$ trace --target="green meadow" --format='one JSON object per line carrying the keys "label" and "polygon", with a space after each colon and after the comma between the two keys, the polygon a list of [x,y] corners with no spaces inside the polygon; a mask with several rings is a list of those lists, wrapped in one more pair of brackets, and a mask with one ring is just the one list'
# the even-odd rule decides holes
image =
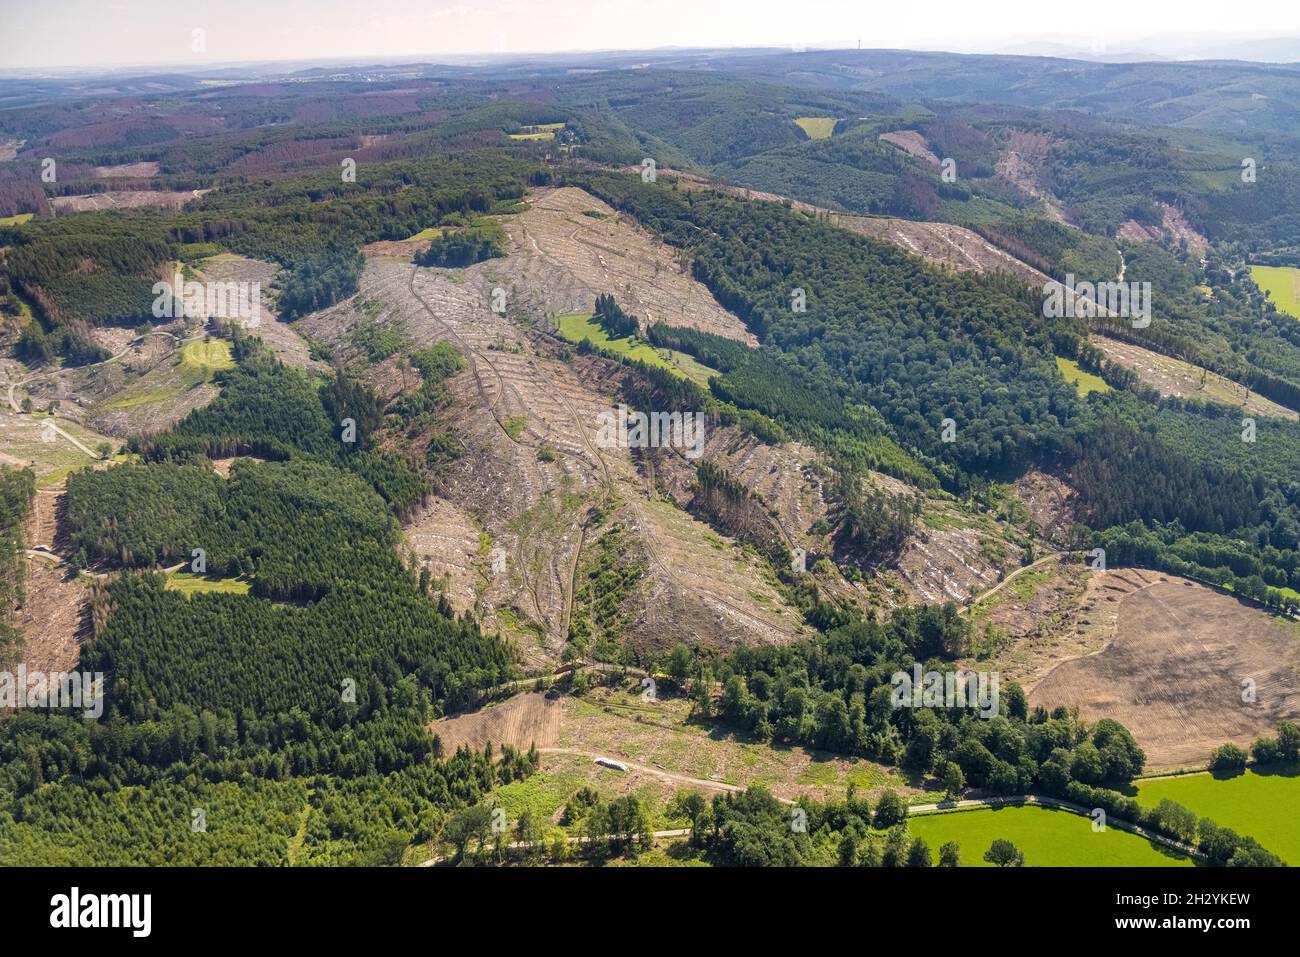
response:
{"label": "green meadow", "polygon": [[1065,380],[1074,384],[1080,396],[1086,396],[1093,392],[1109,392],[1111,387],[1102,379],[1098,376],[1080,368],[1076,361],[1057,356],[1055,362]]}
{"label": "green meadow", "polygon": [[225,579],[201,576],[185,572],[175,572],[166,576],[165,590],[178,592],[188,597],[198,593],[215,593],[248,594],[251,583],[242,579]]}
{"label": "green meadow", "polygon": [[801,127],[811,140],[825,139],[830,137],[837,121],[836,117],[800,117],[795,120],[796,124]]}
{"label": "green meadow", "polygon": [[1269,768],[1263,774],[1250,770],[1231,776],[1217,776],[1209,772],[1141,780],[1126,791],[1143,805],[1152,806],[1167,798],[1242,834],[1251,836],[1291,865],[1300,865],[1300,820],[1296,817],[1300,804],[1300,765]]}
{"label": "green meadow", "polygon": [[1023,853],[1026,866],[1125,867],[1192,866],[1191,859],[1131,833],[1114,828],[1094,833],[1091,819],[1065,810],[1025,805],[927,814],[909,817],[908,824],[913,835],[926,839],[937,862],[940,845],[952,841],[959,842],[961,866],[992,866],[982,859],[995,839],[1007,838]]}
{"label": "green meadow", "polygon": [[700,363],[692,356],[672,350],[655,348],[640,338],[635,336],[612,339],[601,325],[590,314],[580,313],[559,316],[557,320],[560,334],[564,339],[575,344],[587,338],[596,348],[664,369],[706,388],[710,378],[717,375],[716,371]]}
{"label": "green meadow", "polygon": [[1252,278],[1261,289],[1270,294],[1271,300],[1279,310],[1300,319],[1300,268],[1251,265],[1249,269]]}

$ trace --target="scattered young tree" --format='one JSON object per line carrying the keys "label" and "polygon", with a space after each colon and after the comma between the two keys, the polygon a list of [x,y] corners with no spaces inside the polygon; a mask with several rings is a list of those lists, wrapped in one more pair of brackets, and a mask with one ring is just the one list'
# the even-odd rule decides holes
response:
{"label": "scattered young tree", "polygon": [[1019,867],[1024,865],[1024,856],[1011,841],[1004,839],[996,839],[984,855],[984,860],[998,867],[1005,867],[1012,866]]}

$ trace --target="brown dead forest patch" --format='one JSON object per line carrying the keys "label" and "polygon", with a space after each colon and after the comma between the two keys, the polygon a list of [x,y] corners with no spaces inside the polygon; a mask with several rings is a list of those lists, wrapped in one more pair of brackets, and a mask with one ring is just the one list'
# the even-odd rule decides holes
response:
{"label": "brown dead forest patch", "polygon": [[[1086,719],[1114,718],[1129,728],[1146,752],[1148,768],[1161,769],[1205,763],[1214,748],[1229,741],[1247,748],[1255,738],[1272,732],[1279,721],[1300,718],[1300,628],[1233,597],[1187,580],[1152,572],[1128,569],[1094,576],[1080,610],[1082,616],[1073,630],[1076,637],[1093,636],[1094,650],[1077,649],[1077,654],[1051,668],[1030,690],[1031,705],[1078,707]],[[1243,703],[1243,685],[1251,681],[1256,691],[1256,703]]]}
{"label": "brown dead forest patch", "polygon": [[933,166],[937,167],[941,165],[938,157],[930,150],[928,142],[919,132],[912,130],[903,130],[879,134],[879,139],[897,147],[911,155]]}
{"label": "brown dead forest patch", "polygon": [[99,178],[148,178],[158,175],[160,168],[159,162],[141,161],[141,162],[103,166],[96,166],[94,172],[95,176]]}
{"label": "brown dead forest patch", "polygon": [[1116,228],[1116,237],[1131,242],[1143,242],[1164,240],[1176,245],[1183,244],[1188,252],[1198,256],[1203,255],[1208,247],[1208,240],[1187,219],[1181,210],[1167,203],[1156,203],[1161,210],[1162,218],[1160,225],[1143,225],[1131,219],[1125,221]]}
{"label": "brown dead forest patch", "polygon": [[206,189],[183,191],[123,190],[71,196],[53,197],[49,199],[50,204],[58,213],[88,212],[121,209],[151,207],[177,209],[211,191]]}
{"label": "brown dead forest patch", "polygon": [[53,671],[71,671],[77,665],[81,643],[90,635],[89,619],[90,591],[85,581],[67,567],[43,556],[28,558],[24,600],[15,617],[15,624],[23,631],[24,643],[17,656],[30,670]]}
{"label": "brown dead forest patch", "polygon": [[1045,541],[1058,543],[1074,521],[1074,507],[1075,491],[1062,477],[1034,469],[1019,477],[1013,484],[1014,493],[1025,505]]}
{"label": "brown dead forest patch", "polygon": [[1042,203],[1049,217],[1064,225],[1070,225],[1059,200],[1044,184],[1043,173],[1048,152],[1055,141],[1050,133],[1017,131],[1010,135],[996,164],[997,174]]}

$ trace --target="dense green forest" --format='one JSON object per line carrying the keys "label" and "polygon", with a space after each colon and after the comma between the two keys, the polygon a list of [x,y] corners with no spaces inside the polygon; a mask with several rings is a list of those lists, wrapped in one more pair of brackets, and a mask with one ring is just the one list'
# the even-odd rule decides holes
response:
{"label": "dense green forest", "polygon": [[[426,724],[445,710],[465,708],[514,672],[504,645],[469,618],[457,618],[398,557],[395,514],[404,499],[385,498],[393,477],[368,450],[340,451],[331,419],[341,411],[376,417],[368,392],[340,377],[319,386],[275,361],[255,343],[245,342],[218,401],[140,445],[146,461],[69,476],[67,525],[78,563],[142,569],[176,560],[210,577],[241,577],[252,582],[248,595],[169,591],[159,573],[127,571],[95,598],[110,609],[79,663],[83,670],[108,674],[106,720],[95,724],[56,712],[24,713],[0,723],[0,859],[33,863],[398,863],[409,845],[437,834],[446,813],[479,801],[491,788],[535,770],[537,755],[444,755]],[[456,353],[433,348],[419,358],[434,386],[460,363]],[[204,456],[254,449],[274,461],[237,460],[227,480],[215,475]],[[6,499],[17,509],[31,475],[6,471]],[[208,830],[192,831],[193,808],[204,809]]]}

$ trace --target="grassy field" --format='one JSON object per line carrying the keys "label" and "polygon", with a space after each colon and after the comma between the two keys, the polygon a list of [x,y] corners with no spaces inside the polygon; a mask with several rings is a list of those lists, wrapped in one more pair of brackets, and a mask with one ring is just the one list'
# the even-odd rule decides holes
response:
{"label": "grassy field", "polygon": [[913,816],[907,821],[913,835],[925,838],[937,858],[939,846],[949,841],[957,841],[961,847],[962,866],[990,866],[982,858],[994,840],[1004,838],[1012,841],[1024,855],[1026,866],[1058,866],[1091,867],[1131,866],[1137,867],[1192,866],[1191,859],[1132,834],[1113,828],[1094,833],[1090,818],[1062,810],[1032,806],[1005,807]]}
{"label": "grassy field", "polygon": [[707,388],[709,380],[718,373],[685,353],[664,349],[657,349],[638,337],[611,339],[603,328],[588,313],[561,315],[557,320],[561,337],[576,344],[587,338],[598,348],[664,369]]}
{"label": "grassy field", "polygon": [[1253,265],[1249,267],[1252,278],[1261,289],[1269,293],[1272,301],[1279,310],[1300,319],[1300,268],[1292,267],[1276,267]]}
{"label": "grassy field", "polygon": [[229,344],[224,340],[213,338],[205,341],[201,340],[188,343],[182,348],[181,361],[182,365],[200,368],[210,372],[234,367],[234,363]]}
{"label": "grassy field", "polygon": [[1229,778],[1222,778],[1206,773],[1143,780],[1127,792],[1143,805],[1154,806],[1166,798],[1180,803],[1202,816],[1208,816],[1219,824],[1253,837],[1292,866],[1300,864],[1300,824],[1296,821],[1295,809],[1300,803],[1300,765],[1259,775],[1252,770]]}
{"label": "grassy field", "polygon": [[29,213],[24,213],[6,217],[0,217],[0,226],[9,226],[20,225],[32,219],[35,214]]}
{"label": "grassy field", "polygon": [[225,579],[206,577],[182,572],[168,574],[165,585],[166,590],[177,591],[188,597],[197,593],[219,593],[248,594],[250,587],[250,582],[240,579]]}
{"label": "grassy field", "polygon": [[408,237],[404,241],[408,242],[415,241],[430,240],[438,238],[442,236],[445,230],[439,227],[428,227]]}
{"label": "grassy field", "polygon": [[835,117],[799,117],[794,122],[803,129],[810,139],[815,140],[829,138],[837,121]]}
{"label": "grassy field", "polygon": [[522,127],[523,132],[509,134],[510,138],[517,140],[554,140],[557,131],[564,127],[566,123],[540,124]]}
{"label": "grassy field", "polygon": [[1086,396],[1093,392],[1105,393],[1110,391],[1110,386],[1101,378],[1080,368],[1076,361],[1057,356],[1056,361],[1058,368],[1065,379],[1075,385],[1080,396]]}

